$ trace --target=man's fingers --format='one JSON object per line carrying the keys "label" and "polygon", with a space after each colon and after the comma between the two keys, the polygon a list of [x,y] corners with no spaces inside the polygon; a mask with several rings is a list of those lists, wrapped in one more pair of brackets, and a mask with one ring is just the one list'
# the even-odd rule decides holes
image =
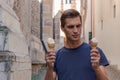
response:
{"label": "man's fingers", "polygon": [[91,55],[91,62],[93,67],[99,66],[100,56],[99,51],[96,49],[92,49],[91,52],[90,57]]}
{"label": "man's fingers", "polygon": [[46,59],[47,63],[54,63],[56,61],[53,59]]}
{"label": "man's fingers", "polygon": [[54,63],[56,58],[56,56],[54,52],[53,51],[49,51],[47,55],[46,53],[46,57],[44,58],[46,58],[46,62],[49,63]]}
{"label": "man's fingers", "polygon": [[100,58],[100,54],[92,53],[91,53],[90,57],[91,55],[91,59],[93,57],[94,58],[95,57]]}
{"label": "man's fingers", "polygon": [[54,56],[49,56],[51,57],[46,57],[46,60],[55,60],[57,58]]}
{"label": "man's fingers", "polygon": [[95,60],[91,60],[92,63],[98,63],[100,61],[97,59]]}
{"label": "man's fingers", "polygon": [[93,49],[92,48],[91,53],[99,53],[98,49]]}

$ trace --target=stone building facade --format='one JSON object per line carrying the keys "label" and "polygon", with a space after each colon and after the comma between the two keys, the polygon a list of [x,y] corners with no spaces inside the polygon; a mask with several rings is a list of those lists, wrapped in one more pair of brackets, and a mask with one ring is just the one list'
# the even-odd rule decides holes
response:
{"label": "stone building facade", "polygon": [[114,80],[112,79],[120,80],[120,66],[119,57],[120,59],[119,52],[120,43],[119,41],[120,37],[119,34],[120,34],[119,30],[120,22],[119,23],[120,19],[120,8],[119,10],[120,6],[120,1],[118,0],[87,0],[87,14],[85,24],[85,41],[88,42],[89,42],[89,32],[92,32],[92,37],[96,37],[97,38],[99,42],[98,46],[103,50],[109,61],[110,65],[110,66],[107,67],[108,77],[109,75],[109,80]]}
{"label": "stone building facade", "polygon": [[[1,47],[0,54],[1,59],[0,64],[0,79],[3,80],[30,80],[31,78],[31,61],[28,50],[28,44],[24,35],[21,29],[21,27],[20,20],[21,20],[17,15],[14,9],[13,10],[14,6],[14,2],[16,1],[12,0],[0,0],[0,23],[1,35],[0,40],[3,40],[4,38],[4,42],[0,44],[4,46]],[[24,76],[22,75],[25,73],[29,73]]]}
{"label": "stone building facade", "polygon": [[46,42],[47,38],[52,37],[53,39],[53,19],[52,15],[53,11],[53,0],[43,0],[43,14],[42,12],[43,18],[43,26],[42,24],[43,28],[43,40],[45,40]]}
{"label": "stone building facade", "polygon": [[118,55],[119,51],[118,47],[119,49],[119,34],[118,36],[119,32],[119,28],[118,26],[120,25],[119,23],[120,17],[119,13],[120,13],[119,7],[120,7],[119,5],[120,1],[118,0],[105,0],[107,1],[101,0],[102,1],[90,0],[92,1],[87,0],[87,6],[84,6],[88,8],[87,11],[87,13],[85,21],[85,36],[86,42],[90,42],[88,40],[89,34],[88,36],[89,31],[92,31],[92,36],[97,38],[99,41],[99,45],[104,51],[109,60],[112,65],[118,65],[118,69],[119,68],[120,64],[118,61],[119,57]]}
{"label": "stone building facade", "polygon": [[[42,44],[40,40],[40,5],[41,3],[37,0],[0,0],[0,42],[1,40],[0,47],[0,80],[31,80],[34,75],[38,73],[42,66],[43,65],[45,64],[45,58],[44,60],[45,53]],[[6,61],[8,62],[5,62]]]}
{"label": "stone building facade", "polygon": [[102,47],[106,54],[109,60],[111,65],[117,65],[119,70],[120,70],[120,66],[119,57],[120,59],[119,53],[120,41],[119,43],[120,38],[119,33],[120,35],[119,29],[120,29],[119,25],[120,27],[120,21],[119,23],[120,17],[120,8],[119,10],[120,6],[120,1],[118,0],[109,0],[103,1],[105,0],[97,1],[93,0],[94,2],[94,9],[93,7],[94,11],[94,15],[95,13],[94,20],[94,25],[95,25],[94,27],[95,35],[98,39],[100,43],[99,46]]}
{"label": "stone building facade", "polygon": [[28,49],[31,60],[32,74],[32,78],[37,75],[42,67],[43,66],[45,65],[45,54],[44,49],[42,45],[40,37],[41,37],[41,33],[43,37],[44,36],[43,33],[45,32],[39,32],[42,31],[40,27],[43,27],[42,30],[44,27],[40,25],[40,22],[41,22],[44,23],[41,21],[40,20],[42,16],[42,19],[43,17],[43,16],[44,15],[40,16],[41,14],[40,10],[41,11],[40,9],[42,5],[43,7],[44,2],[43,4],[42,0],[41,1],[37,0],[16,0],[15,6],[14,9],[15,10],[17,15],[19,16],[21,25],[21,29],[24,35],[25,35],[26,41],[28,45]]}

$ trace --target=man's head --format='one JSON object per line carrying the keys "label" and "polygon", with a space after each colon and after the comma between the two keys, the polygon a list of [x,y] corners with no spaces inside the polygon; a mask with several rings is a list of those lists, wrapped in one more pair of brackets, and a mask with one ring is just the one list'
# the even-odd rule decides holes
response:
{"label": "man's head", "polygon": [[66,23],[66,20],[65,22],[66,18],[74,18],[78,16],[79,16],[81,22],[82,24],[82,19],[80,14],[77,10],[73,9],[67,9],[69,10],[65,10],[62,14],[60,19],[61,23],[61,25],[63,28]]}
{"label": "man's head", "polygon": [[73,9],[69,9],[65,11],[64,11],[61,17],[61,28],[64,33],[65,33],[67,41],[73,41],[71,42],[76,41],[74,42],[80,41],[80,39],[82,28],[82,21],[81,16],[79,12]]}

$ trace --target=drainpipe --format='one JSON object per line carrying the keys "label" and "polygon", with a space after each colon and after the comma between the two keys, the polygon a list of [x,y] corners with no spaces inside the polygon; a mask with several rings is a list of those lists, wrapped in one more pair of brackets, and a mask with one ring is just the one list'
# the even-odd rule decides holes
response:
{"label": "drainpipe", "polygon": [[47,49],[44,42],[43,37],[43,0],[41,0],[40,5],[40,40],[44,49],[45,53],[47,53]]}
{"label": "drainpipe", "polygon": [[91,11],[90,15],[91,13],[90,20],[91,18],[90,26],[89,37],[89,41],[92,39],[93,35],[93,18],[94,20],[93,15],[94,17],[93,10],[93,0],[91,0],[90,3],[90,9]]}
{"label": "drainpipe", "polygon": [[53,19],[53,38],[55,41],[55,16]]}
{"label": "drainpipe", "polygon": [[40,5],[40,39],[42,42],[43,37],[42,33],[43,35],[43,22],[42,24],[43,18],[43,1],[41,0]]}

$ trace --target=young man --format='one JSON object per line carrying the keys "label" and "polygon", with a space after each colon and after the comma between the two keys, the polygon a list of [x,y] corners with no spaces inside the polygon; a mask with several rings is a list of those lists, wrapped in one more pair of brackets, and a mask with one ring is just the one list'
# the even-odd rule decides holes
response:
{"label": "young man", "polygon": [[[61,28],[64,33],[65,33],[66,37],[66,45],[62,48],[55,54],[55,52],[53,51],[49,51],[46,55],[46,59],[48,66],[47,72],[46,73],[45,80],[56,80],[56,76],[58,79],[59,80],[108,80],[107,74],[105,69],[105,65],[106,66],[109,64],[104,54],[101,49],[97,47],[97,49],[92,49],[90,45],[84,42],[82,42],[80,38],[82,29],[82,21],[81,16],[79,12],[73,9],[69,9],[65,11],[64,11],[61,17]],[[95,65],[92,65],[93,64]]]}

